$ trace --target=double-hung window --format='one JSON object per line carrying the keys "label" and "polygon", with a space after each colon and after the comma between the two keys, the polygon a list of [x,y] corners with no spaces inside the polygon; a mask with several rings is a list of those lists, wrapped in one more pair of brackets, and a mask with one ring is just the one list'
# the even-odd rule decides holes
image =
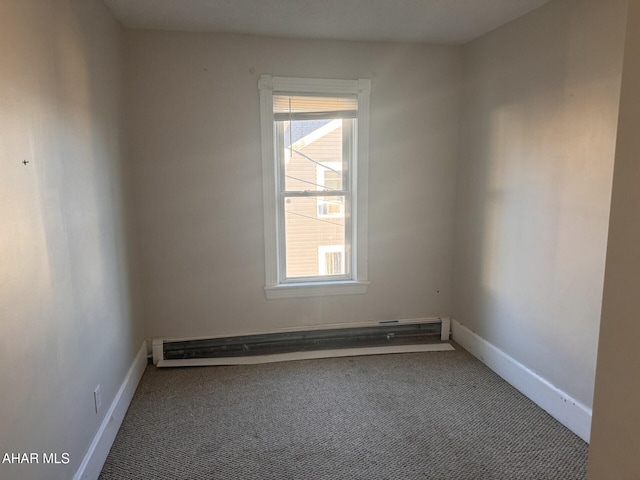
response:
{"label": "double-hung window", "polygon": [[266,290],[267,298],[279,298],[357,293],[365,293],[367,286],[367,196],[368,129],[370,80],[335,80],[263,76],[259,80],[261,115],[265,228]]}

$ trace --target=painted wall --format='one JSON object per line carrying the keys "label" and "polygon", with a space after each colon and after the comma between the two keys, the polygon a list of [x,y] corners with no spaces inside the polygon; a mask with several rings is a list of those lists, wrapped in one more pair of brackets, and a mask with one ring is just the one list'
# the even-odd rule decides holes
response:
{"label": "painted wall", "polygon": [[557,0],[463,47],[463,93],[457,195],[454,283],[454,318],[589,408],[592,404],[617,119],[626,8],[626,1]]}
{"label": "painted wall", "polygon": [[[449,314],[451,307],[452,240],[459,95],[460,48],[410,44],[309,41],[235,35],[141,31],[126,32],[128,127],[131,136],[130,167],[133,183],[144,315],[147,336],[179,337],[236,334],[276,330],[280,328]],[[329,78],[372,78],[369,207],[369,268],[371,284],[367,294],[267,301],[263,290],[265,278],[258,84],[260,74]]]}
{"label": "painted wall", "polygon": [[640,478],[640,387],[640,357],[638,353],[638,340],[640,336],[640,226],[638,214],[640,210],[640,137],[637,132],[640,121],[640,1],[630,1],[624,60],[611,209],[596,380],[592,430],[588,469],[588,480],[606,480],[611,479],[630,480]]}
{"label": "painted wall", "polygon": [[[0,464],[1,479],[43,478],[69,480],[77,469],[142,342],[141,330],[132,323],[121,175],[123,154],[122,129],[122,31],[101,0],[2,0],[0,8],[0,220],[0,453],[39,453],[39,464]],[[43,465],[42,453],[69,454],[69,464]],[[93,389],[100,383],[102,391],[103,410],[99,416],[94,412]]]}

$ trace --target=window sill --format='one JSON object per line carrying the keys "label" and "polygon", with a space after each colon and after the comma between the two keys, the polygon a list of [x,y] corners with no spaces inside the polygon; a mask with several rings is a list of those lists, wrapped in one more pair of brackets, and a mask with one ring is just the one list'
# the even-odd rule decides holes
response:
{"label": "window sill", "polygon": [[362,294],[366,293],[369,283],[364,281],[337,281],[335,282],[323,282],[284,284],[265,287],[265,290],[267,299],[274,299],[304,297],[312,297],[336,295],[358,294]]}

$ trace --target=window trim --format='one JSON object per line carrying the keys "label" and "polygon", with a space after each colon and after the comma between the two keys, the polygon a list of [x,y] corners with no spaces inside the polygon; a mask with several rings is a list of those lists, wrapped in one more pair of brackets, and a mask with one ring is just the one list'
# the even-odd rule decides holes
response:
{"label": "window trim", "polygon": [[[369,102],[371,83],[370,79],[346,80],[282,77],[262,75],[258,83],[260,98],[263,182],[263,200],[265,243],[265,291],[267,299],[366,293],[368,283],[368,212],[367,208],[368,181],[369,131]],[[287,283],[281,282],[278,277],[279,265],[282,256],[278,238],[278,183],[276,161],[273,103],[273,91],[295,94],[322,94],[357,95],[358,103],[356,141],[356,157],[352,164],[353,174],[351,212],[353,222],[351,244],[352,266],[353,270],[351,280],[337,280]]]}

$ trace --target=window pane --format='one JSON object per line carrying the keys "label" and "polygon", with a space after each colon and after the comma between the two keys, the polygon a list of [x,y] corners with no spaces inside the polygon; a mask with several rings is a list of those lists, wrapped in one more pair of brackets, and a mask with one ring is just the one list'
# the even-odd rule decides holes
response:
{"label": "window pane", "polygon": [[279,143],[281,150],[279,154],[284,166],[284,185],[286,191],[307,191],[340,190],[344,189],[343,180],[346,176],[347,162],[345,155],[345,131],[350,131],[353,120],[339,119],[324,119],[322,120],[307,120],[276,122],[277,126],[276,130],[282,137]]}
{"label": "window pane", "polygon": [[[318,215],[320,198],[310,197],[286,197],[284,201],[285,224],[286,260],[286,278],[305,277],[313,277],[321,275],[343,275],[348,273],[348,262],[346,258],[345,239],[345,216],[324,216]],[[344,213],[345,196],[324,196],[322,202],[331,205],[341,205]]]}

